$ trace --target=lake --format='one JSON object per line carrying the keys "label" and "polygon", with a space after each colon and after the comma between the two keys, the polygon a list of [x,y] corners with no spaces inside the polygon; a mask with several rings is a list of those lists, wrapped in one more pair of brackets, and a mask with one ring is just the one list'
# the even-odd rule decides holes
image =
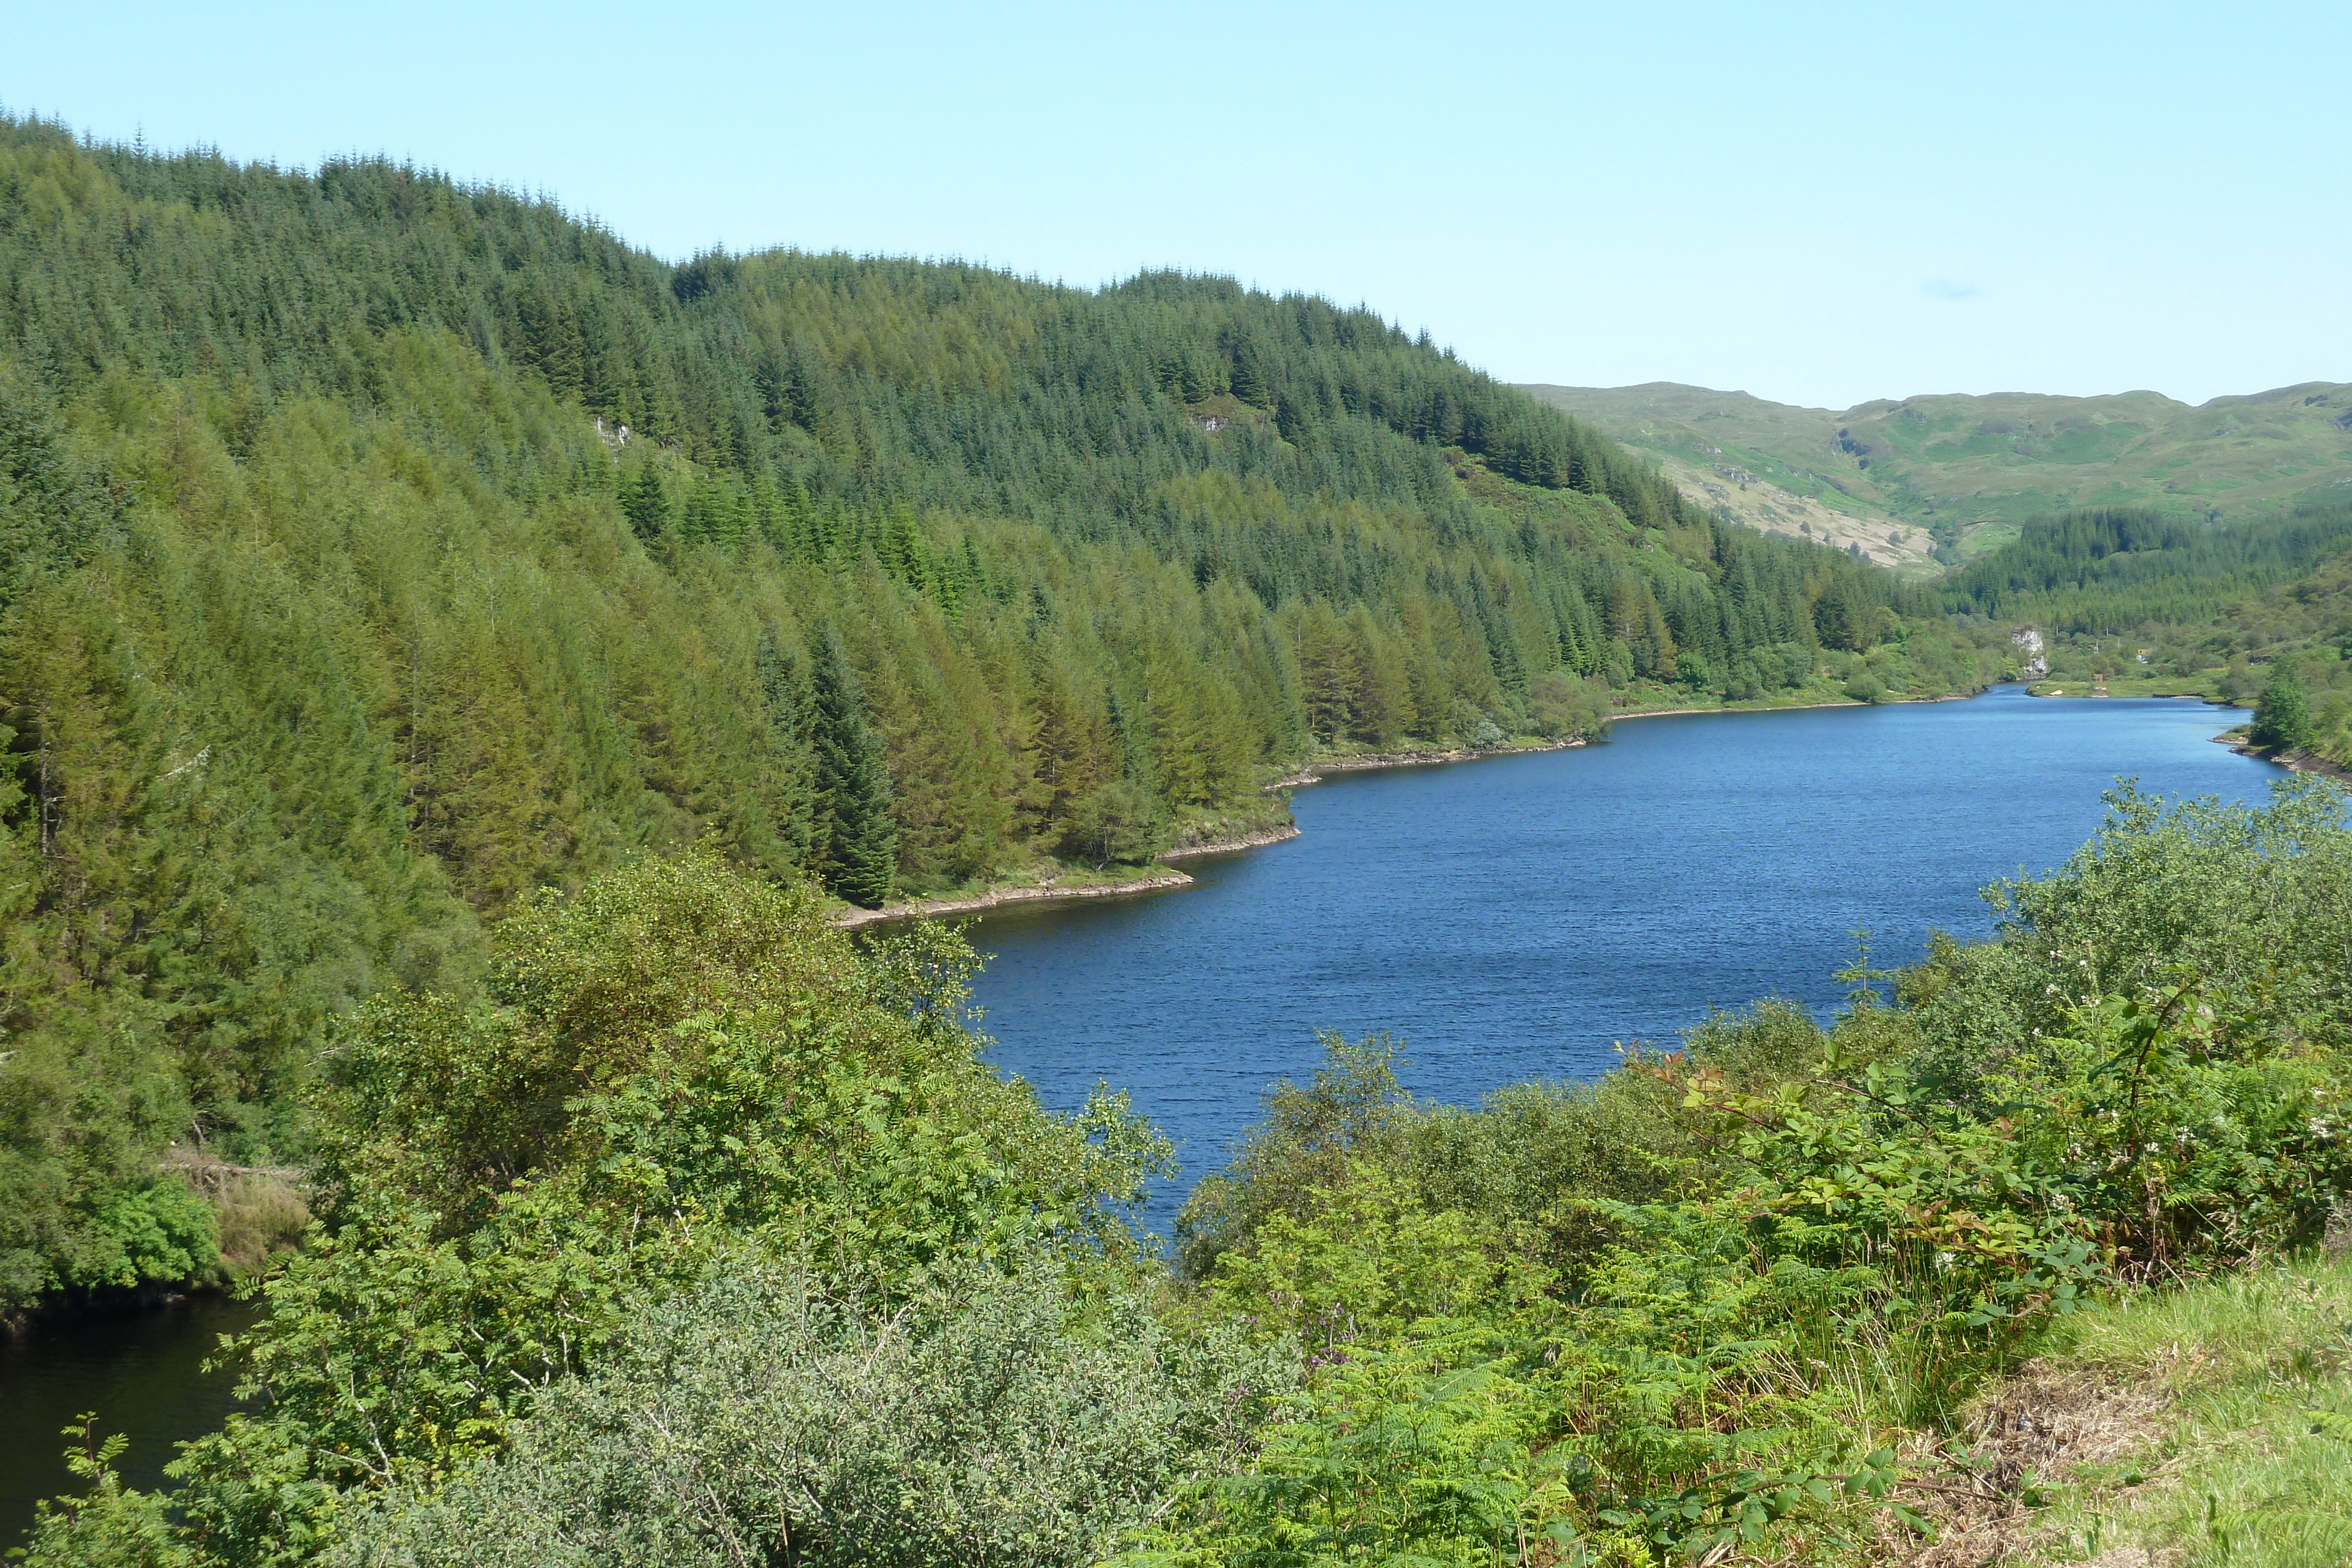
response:
{"label": "lake", "polygon": [[222,1334],[241,1332],[259,1315],[246,1304],[215,1296],[63,1324],[45,1325],[11,1338],[0,1335],[0,1550],[16,1543],[32,1519],[37,1500],[69,1487],[60,1427],[87,1411],[100,1414],[100,1437],[120,1431],[131,1441],[118,1466],[127,1484],[147,1490],[164,1483],[162,1467],[175,1457],[173,1443],[215,1428],[232,1407],[232,1373],[204,1374],[202,1364]]}
{"label": "lake", "polygon": [[1294,796],[1298,840],[1189,866],[1199,885],[1136,901],[1012,910],[976,923],[971,939],[993,959],[974,988],[996,1063],[1029,1080],[1051,1107],[1074,1109],[1097,1080],[1129,1090],[1139,1111],[1177,1141],[1184,1175],[1158,1193],[1150,1219],[1164,1236],[1189,1183],[1220,1165],[1276,1079],[1307,1077],[1322,1060],[1316,1031],[1389,1032],[1404,1042],[1401,1078],[1415,1094],[1465,1103],[1512,1081],[1594,1076],[1611,1067],[1618,1041],[1674,1042],[1710,1009],[1781,996],[1829,1013],[1866,929],[1875,967],[1913,961],[1934,928],[1979,939],[1991,930],[1980,889],[1993,879],[2054,868],[2095,831],[2119,774],[2155,792],[2259,800],[2285,770],[2210,741],[2240,716],[2193,701],[2040,699],[2007,685],[1966,702],[1638,718],[1588,747],[1335,776]]}
{"label": "lake", "polygon": [[[1218,1165],[1275,1079],[1308,1075],[1321,1059],[1315,1030],[1390,1031],[1407,1042],[1402,1076],[1416,1094],[1467,1102],[1517,1079],[1591,1076],[1612,1066],[1616,1041],[1671,1041],[1714,1007],[1779,995],[1831,1010],[1863,927],[1880,967],[1915,958],[1930,928],[1981,937],[1990,925],[1979,889],[1991,879],[2056,866],[2098,827],[2101,795],[2123,774],[2156,792],[2257,800],[2283,771],[2210,743],[2237,716],[2189,701],[2045,701],[2007,686],[1969,702],[1644,719],[1620,723],[1609,742],[1576,749],[1337,777],[1296,794],[1299,840],[1193,865],[1197,886],[1153,897],[1003,914],[977,925],[974,941],[996,957],[975,986],[995,1062],[1030,1080],[1051,1106],[1075,1108],[1097,1079],[1131,1090],[1139,1109],[1178,1140],[1185,1176],[1159,1192],[1150,1218],[1165,1233],[1186,1184]],[[215,1334],[243,1323],[243,1308],[204,1301],[133,1317],[38,1330],[0,1346],[0,1546],[14,1541],[37,1497],[66,1485],[56,1427],[86,1408],[132,1438],[125,1476],[152,1486],[173,1440],[211,1427],[227,1405],[226,1381],[195,1372]]]}

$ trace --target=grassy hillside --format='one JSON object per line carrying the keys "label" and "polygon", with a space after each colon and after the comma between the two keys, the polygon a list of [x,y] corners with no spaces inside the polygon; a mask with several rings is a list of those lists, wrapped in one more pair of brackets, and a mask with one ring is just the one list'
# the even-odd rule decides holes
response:
{"label": "grassy hillside", "polygon": [[1982,1559],[2004,1549],[2019,1563],[2171,1560],[2268,1568],[2326,1568],[2352,1558],[2352,1216],[2346,1216],[2326,1252],[2280,1258],[2265,1267],[2139,1297],[2072,1322],[2035,1365],[1981,1401],[1987,1426],[2007,1425],[2000,1445],[2019,1481],[2005,1498],[1990,1487],[1947,1520],[1947,1540]]}
{"label": "grassy hillside", "polygon": [[226,1237],[250,1256],[293,1207],[265,1192],[224,1233],[189,1184],[227,1194],[305,1155],[302,1098],[352,1007],[383,988],[474,995],[490,925],[622,865],[692,848],[856,904],[1147,859],[1171,839],[1280,817],[1261,782],[1317,751],[1562,734],[1600,725],[1616,706],[1836,693],[1867,660],[1865,693],[1965,689],[1978,664],[1919,592],[1838,554],[1772,542],[1698,512],[1606,439],[1361,311],[1165,274],[1088,292],[963,267],[780,252],[667,264],[551,207],[375,162],[299,172],[78,143],[55,126],[6,120],[0,125],[0,1312],[58,1292],[124,1289],[210,1271]]}
{"label": "grassy hillside", "polygon": [[[1948,561],[1998,545],[2029,517],[2077,507],[2142,506],[2185,517],[2242,517],[2281,509],[2352,480],[2352,385],[2316,382],[2189,406],[2148,392],[2080,399],[2022,394],[1926,396],[1868,402],[1843,412],[1790,407],[1749,396],[1662,382],[1612,390],[1537,385],[1525,389],[1659,461],[1690,500],[1770,530],[1861,544],[1875,559],[1896,565],[1924,560],[1927,540]],[[1822,518],[1814,507],[1851,521]]]}

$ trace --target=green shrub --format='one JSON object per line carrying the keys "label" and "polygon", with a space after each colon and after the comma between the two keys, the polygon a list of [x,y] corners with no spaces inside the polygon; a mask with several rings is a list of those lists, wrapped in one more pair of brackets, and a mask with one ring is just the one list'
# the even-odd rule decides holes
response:
{"label": "green shrub", "polygon": [[2314,724],[2307,695],[2293,665],[2284,660],[2274,661],[2257,704],[2247,738],[2252,747],[2276,753],[2305,748],[2314,737]]}
{"label": "green shrub", "polygon": [[1252,1405],[1296,1375],[1284,1352],[1252,1352],[1230,1337],[1201,1346],[1180,1343],[1129,1295],[1089,1306],[1071,1298],[1052,1259],[1036,1259],[1014,1274],[961,1265],[942,1270],[896,1310],[789,1267],[739,1257],[715,1268],[692,1294],[648,1307],[595,1375],[560,1385],[512,1433],[508,1448],[434,1487],[399,1491],[352,1518],[326,1562],[348,1568],[522,1565],[558,1562],[668,1568],[784,1561],[811,1566],[968,1563],[974,1568],[1084,1568],[1144,1518],[1168,1489],[1203,1470],[1230,1469],[1248,1435]]}

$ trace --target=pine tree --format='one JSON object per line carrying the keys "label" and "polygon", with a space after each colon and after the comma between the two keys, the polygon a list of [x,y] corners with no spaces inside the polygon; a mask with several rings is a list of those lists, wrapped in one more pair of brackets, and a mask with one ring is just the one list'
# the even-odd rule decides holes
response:
{"label": "pine tree", "polygon": [[866,721],[858,684],[837,635],[829,630],[819,638],[812,655],[813,737],[817,754],[819,791],[829,819],[821,870],[825,883],[835,894],[861,907],[879,908],[891,892],[896,861],[896,831],[890,810],[891,794],[882,743]]}
{"label": "pine tree", "polygon": [[763,784],[780,809],[773,812],[776,835],[795,863],[806,867],[823,846],[816,841],[823,812],[811,779],[810,705],[802,669],[788,646],[763,630],[755,647],[755,668],[768,734]]}

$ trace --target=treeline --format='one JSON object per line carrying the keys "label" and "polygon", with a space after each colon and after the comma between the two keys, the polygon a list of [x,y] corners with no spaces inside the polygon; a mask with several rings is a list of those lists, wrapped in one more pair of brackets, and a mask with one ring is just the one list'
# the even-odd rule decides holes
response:
{"label": "treeline", "polygon": [[2305,505],[2284,516],[2209,525],[2144,508],[2089,508],[2028,521],[2017,538],[1947,576],[1941,589],[1949,612],[2002,622],[2036,623],[2060,634],[2121,634],[2152,625],[2185,625],[2211,619],[2231,601],[2267,586],[2302,576],[2320,562],[2352,547],[2352,502]]}
{"label": "treeline", "polygon": [[[572,889],[640,857],[701,846],[782,883],[810,880],[855,903],[1150,856],[1175,837],[1280,814],[1258,786],[1319,748],[1477,742],[1593,730],[1618,704],[1832,690],[1870,659],[1867,692],[1960,690],[1979,679],[1977,649],[1947,635],[1926,596],[1851,559],[1717,524],[1587,431],[1361,311],[1165,274],[1092,293],[978,269],[785,252],[666,265],[548,205],[372,161],[298,172],[84,144],[38,121],[0,122],[0,649],[7,942],[0,975],[0,1307],[201,1273],[219,1239],[159,1157],[209,1172],[301,1159],[300,1093],[341,1019],[381,988],[472,995],[490,925],[543,889]],[[245,1254],[269,1240],[232,1213]]]}
{"label": "treeline", "polygon": [[2340,768],[2352,767],[2352,557],[2338,557],[2305,577],[2232,603],[2212,623],[2182,629],[2169,653],[2179,664],[2222,665],[2221,683],[2229,695],[2256,706],[2248,738],[2254,746],[2279,754],[2305,754]]}
{"label": "treeline", "polygon": [[1891,975],[1855,966],[1851,1003],[1831,1029],[1784,1002],[1714,1016],[1677,1051],[1641,1051],[1597,1083],[1517,1085],[1475,1109],[1420,1104],[1398,1091],[1386,1042],[1333,1043],[1327,1071],[1274,1092],[1265,1122],[1187,1207],[1172,1274],[1129,1228],[1169,1148],[1108,1092],[1063,1118],[982,1066],[961,1013],[971,954],[934,926],[862,953],[825,925],[816,898],[700,856],[638,863],[566,899],[542,896],[497,931],[484,1005],[390,992],[355,1017],[320,1100],[320,1236],[266,1288],[271,1313],[236,1346],[245,1409],[184,1449],[163,1492],[125,1490],[103,1428],[77,1427],[80,1490],[45,1513],[27,1568],[236,1568],[794,1563],[1242,1568],[1270,1563],[1643,1564],[1729,1558],[1856,1563],[1916,1553],[1937,1517],[2014,1516],[2061,1483],[1985,1443],[1978,1397],[2083,1308],[2316,1244],[2352,1188],[2352,1158],[2336,1126],[2347,1082],[2352,839],[2333,786],[2292,781],[2266,810],[2116,794],[2104,831],[2053,876],[1997,885],[1998,936]]}
{"label": "treeline", "polygon": [[2029,523],[2021,537],[1948,578],[1943,589],[1958,626],[2035,623],[2050,633],[2051,676],[2071,683],[2151,677],[2162,686],[2258,706],[2253,744],[2274,753],[2305,752],[2337,765],[2352,764],[2352,501],[2307,504],[2282,517],[2207,525],[2137,509],[2088,509]]}

